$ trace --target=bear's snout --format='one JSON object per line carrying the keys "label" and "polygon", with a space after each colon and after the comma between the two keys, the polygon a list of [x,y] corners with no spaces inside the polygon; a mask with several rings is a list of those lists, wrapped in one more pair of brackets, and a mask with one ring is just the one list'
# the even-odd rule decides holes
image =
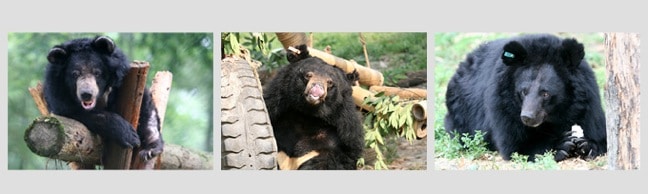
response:
{"label": "bear's snout", "polygon": [[96,105],[97,97],[99,93],[99,88],[96,82],[96,79],[92,76],[83,76],[78,79],[76,85],[77,85],[77,89],[76,94],[80,102],[82,107],[86,110],[90,110],[94,108]]}

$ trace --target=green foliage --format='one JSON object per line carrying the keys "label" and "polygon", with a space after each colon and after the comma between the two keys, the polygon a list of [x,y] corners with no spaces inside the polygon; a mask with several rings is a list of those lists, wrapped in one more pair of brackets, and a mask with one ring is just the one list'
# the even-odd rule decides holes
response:
{"label": "green foliage", "polygon": [[398,137],[405,137],[410,143],[417,138],[413,127],[414,120],[411,111],[413,103],[401,102],[398,96],[386,96],[383,92],[376,94],[376,95],[374,100],[365,99],[363,103],[374,107],[374,111],[366,114],[363,124],[365,129],[365,145],[374,150],[376,154],[376,160],[374,164],[374,170],[387,169],[387,167],[383,153],[386,149],[385,138],[390,135],[394,135]]}
{"label": "green foliage", "polygon": [[92,37],[99,35],[109,35],[131,60],[148,61],[151,65],[147,79],[148,87],[157,71],[168,71],[174,74],[162,132],[165,143],[181,145],[187,148],[209,152],[213,150],[213,63],[213,33],[8,33],[8,39],[8,102],[8,111],[9,115],[8,124],[8,169],[59,169],[67,167],[58,161],[35,155],[27,147],[22,137],[25,130],[32,120],[40,115],[27,89],[43,81],[47,54],[52,46],[75,38]]}
{"label": "green foliage", "polygon": [[553,157],[555,152],[549,151],[541,155],[540,154],[536,155],[535,161],[528,161],[528,156],[515,153],[511,154],[511,161],[517,169],[526,170],[559,170],[560,167]]}
{"label": "green foliage", "polygon": [[470,160],[473,160],[481,158],[487,153],[491,153],[486,146],[488,145],[484,140],[485,133],[479,130],[472,136],[466,133],[459,135],[455,133],[451,134],[441,130],[435,130],[435,135],[444,136],[435,141],[435,152],[438,156],[451,159],[460,158],[466,158]]}
{"label": "green foliage", "polygon": [[271,70],[278,68],[283,64],[288,64],[285,54],[285,52],[281,44],[277,39],[275,33],[251,32],[244,33],[242,32],[225,32],[221,34],[221,38],[223,50],[223,56],[228,56],[233,55],[240,56],[242,48],[243,49],[249,52],[251,58],[260,62],[264,68]]}

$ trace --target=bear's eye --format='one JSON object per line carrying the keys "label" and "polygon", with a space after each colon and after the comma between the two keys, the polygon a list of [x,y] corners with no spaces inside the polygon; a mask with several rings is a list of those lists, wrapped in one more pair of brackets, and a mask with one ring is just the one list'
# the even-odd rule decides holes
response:
{"label": "bear's eye", "polygon": [[313,75],[313,73],[312,72],[308,72],[303,76],[307,79],[310,79]]}
{"label": "bear's eye", "polygon": [[330,79],[329,80],[328,78],[327,83],[328,88],[332,88],[334,85],[333,81]]}
{"label": "bear's eye", "polygon": [[76,78],[80,76],[80,72],[76,70],[71,72],[72,77]]}
{"label": "bear's eye", "polygon": [[549,93],[545,91],[541,93],[542,97],[546,99],[550,97]]}

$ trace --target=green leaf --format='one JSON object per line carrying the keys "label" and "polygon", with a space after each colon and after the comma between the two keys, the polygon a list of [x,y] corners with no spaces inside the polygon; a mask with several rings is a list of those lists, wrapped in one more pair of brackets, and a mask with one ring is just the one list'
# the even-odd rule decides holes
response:
{"label": "green leaf", "polygon": [[375,133],[375,138],[377,142],[381,145],[384,145],[384,141],[382,135],[378,132]]}
{"label": "green leaf", "polygon": [[232,49],[234,54],[236,55],[240,55],[240,48],[239,43],[236,37],[231,35],[229,37],[230,45]]}
{"label": "green leaf", "polygon": [[404,126],[404,124],[405,124],[408,117],[411,117],[408,115],[401,115],[400,119],[398,120],[399,126]]}

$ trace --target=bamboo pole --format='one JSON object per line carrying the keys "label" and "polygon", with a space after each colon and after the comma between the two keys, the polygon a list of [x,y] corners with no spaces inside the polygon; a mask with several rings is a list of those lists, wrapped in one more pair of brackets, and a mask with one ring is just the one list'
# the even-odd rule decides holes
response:
{"label": "bamboo pole", "polygon": [[[311,56],[320,58],[327,63],[335,66],[340,68],[347,73],[352,73],[355,69],[359,74],[359,83],[368,86],[383,85],[384,81],[384,78],[381,72],[375,70],[361,65],[352,60],[346,60],[330,54],[323,51],[318,50],[308,46],[308,50]],[[289,47],[294,47],[300,45],[307,44],[308,39],[305,33],[276,33],[279,40],[282,44],[285,50],[288,50]]]}
{"label": "bamboo pole", "polygon": [[400,88],[396,87],[380,86],[372,86],[368,89],[371,91],[377,93],[381,92],[385,92],[385,95],[391,96],[395,95],[398,96],[403,99],[419,99],[419,100],[428,98],[427,97],[427,90],[423,89],[415,88]]}
{"label": "bamboo pole", "polygon": [[352,87],[353,91],[352,96],[355,104],[363,109],[367,111],[372,112],[374,111],[374,107],[363,103],[366,97],[367,98],[373,99],[375,94],[374,93],[359,86],[354,86]]}

